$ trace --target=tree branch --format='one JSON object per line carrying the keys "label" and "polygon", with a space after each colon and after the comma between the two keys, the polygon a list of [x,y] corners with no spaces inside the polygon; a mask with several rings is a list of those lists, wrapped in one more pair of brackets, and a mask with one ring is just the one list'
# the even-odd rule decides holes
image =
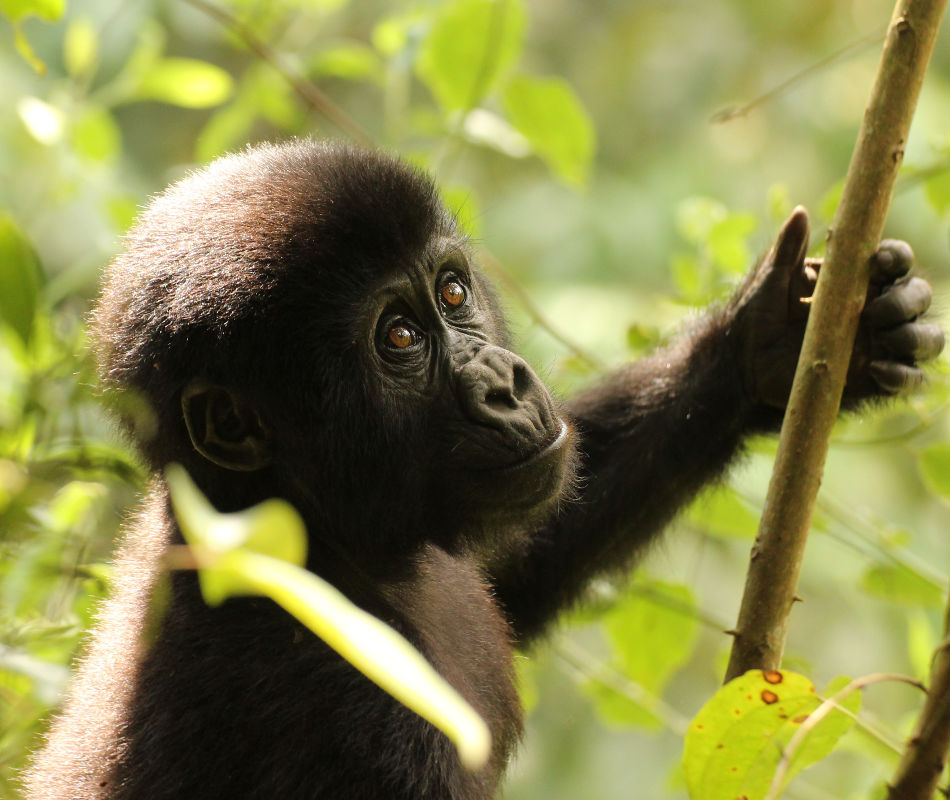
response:
{"label": "tree branch", "polygon": [[944,631],[945,638],[934,654],[926,699],[913,734],[909,741],[897,770],[894,781],[889,787],[887,800],[928,800],[932,798],[945,765],[950,744],[950,602],[948,602]]}
{"label": "tree branch", "polygon": [[254,53],[264,61],[272,66],[289,84],[305,104],[326,118],[352,139],[364,147],[372,149],[375,145],[373,139],[361,126],[330,98],[296,70],[292,70],[284,64],[280,56],[251,29],[227,9],[208,0],[183,0],[188,4],[200,10],[230,30]]}
{"label": "tree branch", "polygon": [[825,461],[831,430],[838,412],[850,356],[867,291],[870,258],[879,241],[915,107],[946,0],[899,0],[889,27],[876,80],[847,175],[841,202],[830,231],[827,257],[820,272],[787,412],[783,423],[775,465],[757,538],[754,544],[726,679],[731,679],[753,668],[776,669],[780,664],[810,522]]}

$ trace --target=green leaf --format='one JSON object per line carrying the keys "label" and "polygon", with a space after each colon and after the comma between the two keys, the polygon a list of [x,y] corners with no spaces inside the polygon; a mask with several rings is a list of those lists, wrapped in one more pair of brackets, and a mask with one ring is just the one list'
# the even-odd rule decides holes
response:
{"label": "green leaf", "polygon": [[729,213],[725,219],[713,225],[709,233],[707,244],[714,263],[729,275],[740,276],[745,274],[752,262],[752,255],[748,245],[748,239],[758,226],[757,220],[754,215],[746,213]]}
{"label": "green leaf", "polygon": [[918,460],[918,467],[924,481],[931,490],[939,494],[945,498],[950,499],[950,443],[945,442],[930,446],[920,453]]}
{"label": "green leaf", "polygon": [[699,632],[699,623],[694,613],[695,601],[687,586],[650,580],[639,580],[634,590],[604,616],[604,627],[612,648],[625,674],[649,692],[659,693],[670,677],[692,654]]}
{"label": "green leaf", "polygon": [[865,571],[860,582],[861,588],[870,595],[882,598],[889,602],[902,605],[932,607],[940,608],[943,604],[943,591],[921,575],[902,564],[873,565]]}
{"label": "green leaf", "polygon": [[330,76],[352,80],[366,80],[378,82],[382,79],[383,65],[377,53],[372,48],[357,42],[347,42],[323,49],[310,60],[308,74],[312,76]]}
{"label": "green leaf", "polygon": [[528,140],[532,147],[564,181],[573,186],[583,185],[587,179],[595,148],[595,133],[593,123],[570,86],[561,78],[538,78],[520,76],[509,82],[504,95],[505,110],[514,127]]}
{"label": "green leaf", "polygon": [[107,162],[112,160],[119,154],[121,147],[121,132],[112,115],[105,108],[94,107],[84,110],[72,123],[70,133],[71,144],[76,153],[85,160],[93,162]]}
{"label": "green leaf", "polygon": [[441,191],[445,203],[454,216],[458,225],[466,235],[476,238],[480,236],[480,221],[481,213],[477,199],[473,194],[471,187],[443,185]]}
{"label": "green leaf", "polygon": [[233,84],[231,76],[218,66],[204,61],[182,58],[163,58],[144,74],[135,94],[136,99],[157,101],[188,108],[206,108],[222,104],[232,94]]}
{"label": "green leaf", "polygon": [[738,496],[729,486],[718,486],[702,494],[691,506],[688,513],[688,520],[698,528],[718,537],[728,539],[751,539],[755,537],[758,527],[758,517]]}
{"label": "green leaf", "polygon": [[34,139],[47,146],[52,146],[61,140],[65,126],[65,117],[60,109],[36,97],[23,97],[17,103],[17,112],[22,122]]}
{"label": "green leaf", "polygon": [[583,683],[581,687],[583,692],[593,704],[599,718],[612,726],[624,728],[633,727],[654,731],[661,729],[662,721],[644,705],[628,697],[625,693],[614,688],[602,681],[595,678]]}
{"label": "green leaf", "polygon": [[0,213],[0,319],[11,327],[25,345],[30,342],[37,308],[37,298],[41,281],[40,268],[32,247],[21,233],[11,217]]}
{"label": "green leaf", "polygon": [[945,214],[950,208],[950,171],[945,170],[928,179],[924,182],[925,193],[928,200],[935,210],[940,214]]}
{"label": "green leaf", "polygon": [[684,238],[693,245],[700,246],[704,245],[708,240],[714,227],[728,217],[728,210],[724,204],[712,198],[701,196],[693,196],[683,200],[677,205],[676,212],[677,229]]}
{"label": "green leaf", "polygon": [[523,0],[456,0],[439,9],[429,32],[422,44],[415,65],[416,74],[432,93],[442,108],[448,112],[474,108],[492,91],[501,77],[520,57],[525,23]]}
{"label": "green leaf", "polygon": [[65,9],[65,0],[0,0],[0,11],[12,21],[16,22],[28,16],[35,16],[47,21],[55,21],[61,17]]}
{"label": "green leaf", "polygon": [[[692,800],[734,800],[740,796],[750,800],[761,800],[767,794],[784,748],[800,726],[821,702],[811,682],[805,677],[786,670],[767,672],[752,670],[725,685],[705,705],[690,724],[684,743],[683,767],[689,796]],[[794,753],[786,777],[786,782],[804,768],[825,757],[852,723],[851,716],[836,709],[818,723]],[[853,692],[841,705],[852,713],[857,711],[861,695]],[[828,693],[832,694],[849,682],[845,677],[829,684]]]}
{"label": "green leaf", "polygon": [[63,43],[63,59],[67,72],[72,76],[81,76],[90,71],[94,66],[97,58],[98,48],[98,34],[92,23],[86,19],[73,20],[67,29]]}
{"label": "green leaf", "polygon": [[173,507],[186,542],[192,547],[201,564],[199,581],[207,603],[217,605],[232,596],[252,594],[270,597],[308,627],[351,664],[401,702],[444,732],[457,746],[462,763],[473,770],[485,765],[492,749],[487,725],[462,697],[405,638],[383,622],[359,608],[333,586],[302,567],[306,554],[306,530],[297,512],[285,501],[272,499],[239,513],[218,514],[201,494],[182,467],[171,464],[166,473]]}

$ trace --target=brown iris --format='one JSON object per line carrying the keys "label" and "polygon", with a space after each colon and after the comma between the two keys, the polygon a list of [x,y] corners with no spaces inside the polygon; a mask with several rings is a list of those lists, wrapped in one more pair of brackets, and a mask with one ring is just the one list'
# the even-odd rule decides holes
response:
{"label": "brown iris", "polygon": [[443,286],[440,293],[443,301],[449,306],[456,308],[462,305],[465,300],[465,290],[458,282],[450,281]]}
{"label": "brown iris", "polygon": [[391,344],[397,348],[405,348],[411,345],[414,340],[413,332],[405,325],[397,324],[388,330],[387,336]]}

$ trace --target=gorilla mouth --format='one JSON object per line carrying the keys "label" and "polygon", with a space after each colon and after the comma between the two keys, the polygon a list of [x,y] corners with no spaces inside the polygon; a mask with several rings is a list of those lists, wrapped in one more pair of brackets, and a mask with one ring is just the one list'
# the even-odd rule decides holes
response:
{"label": "gorilla mouth", "polygon": [[555,438],[525,458],[512,464],[500,468],[498,472],[503,474],[517,471],[534,465],[560,451],[569,439],[569,428],[565,420],[559,419],[560,428]]}

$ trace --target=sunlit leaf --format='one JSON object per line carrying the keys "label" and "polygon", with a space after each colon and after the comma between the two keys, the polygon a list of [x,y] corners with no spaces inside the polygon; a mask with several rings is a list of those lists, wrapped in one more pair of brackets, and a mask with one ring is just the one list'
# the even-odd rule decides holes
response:
{"label": "sunlit leaf", "polygon": [[347,42],[323,49],[311,58],[308,67],[308,74],[319,76],[330,76],[352,80],[365,80],[378,81],[382,78],[383,66],[378,55],[372,48],[357,42]]}
{"label": "sunlit leaf", "polygon": [[[741,796],[749,800],[762,800],[767,794],[784,748],[800,726],[821,703],[811,682],[805,677],[786,670],[767,672],[752,670],[725,685],[703,707],[690,724],[684,743],[683,767],[689,796],[692,800],[735,800]],[[786,777],[786,782],[803,769],[828,755],[840,737],[852,725],[852,717],[836,709],[816,725],[792,757]],[[853,714],[860,705],[860,695],[854,692],[841,705]],[[832,695],[849,682],[846,678],[840,678],[831,683],[825,693]]]}
{"label": "sunlit leaf", "polygon": [[63,113],[56,107],[36,97],[24,97],[17,102],[17,112],[22,122],[33,137],[41,143],[47,146],[52,146],[61,140],[65,125],[65,119]]}
{"label": "sunlit leaf", "polygon": [[302,567],[305,560],[306,534],[302,520],[293,508],[283,500],[272,499],[237,514],[218,514],[193,484],[184,469],[174,464],[166,470],[175,513],[186,541],[196,550],[202,564],[199,575],[202,592],[208,604],[217,605],[233,595],[263,595],[271,598],[306,625],[351,664],[408,707],[443,731],[456,744],[461,761],[472,770],[484,766],[491,752],[491,738],[486,724],[462,697],[407,640],[385,623],[355,605],[333,586]]}
{"label": "sunlit leaf", "polygon": [[582,683],[583,692],[593,704],[599,718],[612,726],[625,728],[631,727],[654,731],[659,730],[662,726],[662,721],[644,705],[631,698],[619,688],[595,678]]}
{"label": "sunlit leaf", "polygon": [[522,0],[456,0],[441,7],[420,49],[415,66],[417,75],[427,86],[446,112],[473,108],[493,90],[499,79],[516,61],[520,55],[525,24],[525,14]]}
{"label": "sunlit leaf", "polygon": [[203,108],[217,106],[229,98],[233,88],[233,82],[231,76],[221,68],[211,63],[194,59],[180,58],[166,58],[160,60],[145,73],[136,93],[137,99],[158,101],[189,108]]}
{"label": "sunlit leaf", "polygon": [[748,243],[750,235],[756,230],[758,223],[754,215],[746,213],[730,213],[726,218],[714,224],[709,232],[707,246],[715,264],[727,274],[735,276],[744,275],[751,265],[753,258]]}
{"label": "sunlit leaf", "polygon": [[925,482],[931,490],[939,494],[945,498],[950,499],[950,443],[945,442],[932,445],[919,454],[918,467]]}
{"label": "sunlit leaf", "polygon": [[70,133],[71,144],[78,155],[91,162],[104,162],[112,160],[119,154],[121,147],[121,133],[119,127],[112,116],[105,108],[93,107],[87,109],[72,122]]}
{"label": "sunlit leaf", "polygon": [[539,78],[520,76],[509,82],[504,95],[505,110],[514,127],[530,142],[532,149],[542,157],[561,178],[571,185],[578,186],[586,182],[595,148],[595,133],[592,121],[570,86],[561,78]]}
{"label": "sunlit leaf", "polygon": [[699,631],[699,623],[695,613],[695,600],[687,586],[656,581],[641,580],[636,583],[636,591],[631,592],[616,606],[605,615],[604,624],[612,649],[627,676],[650,692],[658,693],[672,675],[692,654]]}
{"label": "sunlit leaf", "polygon": [[63,55],[64,65],[68,73],[73,76],[82,76],[90,70],[96,62],[98,49],[98,34],[92,23],[86,19],[77,19],[70,23],[65,35],[63,43]]}
{"label": "sunlit leaf", "polygon": [[936,175],[927,179],[924,184],[925,193],[928,200],[937,212],[944,215],[950,208],[950,171],[945,170],[940,172]]}
{"label": "sunlit leaf", "polygon": [[454,216],[460,228],[469,236],[476,237],[480,236],[480,210],[477,200],[470,188],[450,185],[442,185],[441,190],[443,198],[447,206]]}
{"label": "sunlit leaf", "polygon": [[718,486],[699,496],[689,509],[688,520],[702,530],[722,538],[751,539],[755,537],[758,527],[758,517],[732,489],[727,486]]}
{"label": "sunlit leaf", "polygon": [[12,218],[0,213],[0,319],[14,330],[24,344],[28,344],[32,335],[41,278],[40,268],[32,247],[19,230]]}
{"label": "sunlit leaf", "polygon": [[35,16],[47,21],[55,21],[61,17],[65,9],[65,0],[0,0],[0,12],[15,22],[29,16]]}
{"label": "sunlit leaf", "polygon": [[860,584],[862,589],[869,594],[886,600],[892,603],[903,605],[941,607],[944,601],[943,590],[919,574],[903,564],[890,564],[886,565],[873,565],[864,572]]}

